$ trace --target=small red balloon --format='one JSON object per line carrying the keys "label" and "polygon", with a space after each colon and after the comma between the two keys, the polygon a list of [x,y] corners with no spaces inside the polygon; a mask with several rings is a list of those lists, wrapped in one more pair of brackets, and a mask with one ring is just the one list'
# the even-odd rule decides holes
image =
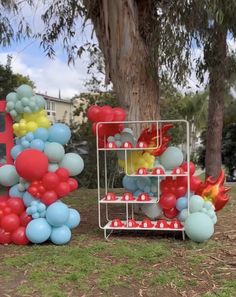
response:
{"label": "small red balloon", "polygon": [[114,118],[113,116],[113,121],[124,121],[126,117],[126,113],[124,109],[119,107],[115,107],[114,109],[113,107]]}
{"label": "small red balloon", "polygon": [[173,208],[164,210],[164,214],[167,218],[172,219],[177,216],[178,212],[178,211],[175,207]]}
{"label": "small red balloon", "polygon": [[90,106],[87,112],[87,116],[90,121],[94,122],[98,122],[99,120],[99,116],[101,108],[100,106],[93,105],[91,106]]}
{"label": "small red balloon", "polygon": [[6,201],[8,200],[5,201],[0,201],[0,209],[2,209],[6,207],[7,205]]}
{"label": "small red balloon", "polygon": [[3,207],[3,212],[4,216],[9,214],[12,213],[12,209],[8,206],[7,205],[4,209]]}
{"label": "small red balloon", "polygon": [[33,186],[30,186],[27,191],[33,196],[37,196],[36,195],[38,191],[37,187]]}
{"label": "small red balloon", "polygon": [[38,186],[38,192],[41,194],[45,193],[46,190],[44,186],[43,185],[39,185],[41,186]]}
{"label": "small red balloon", "polygon": [[181,176],[183,177],[178,177],[176,178],[177,184],[178,186],[182,186],[187,187],[187,182],[188,180],[186,176]]}
{"label": "small red balloon", "polygon": [[26,227],[28,224],[32,219],[32,217],[27,214],[25,210],[21,215],[20,218],[20,225]]}
{"label": "small red balloon", "polygon": [[7,201],[7,205],[11,208],[12,212],[18,215],[22,214],[25,210],[25,206],[23,200],[20,198],[11,198]]}
{"label": "small red balloon", "polygon": [[65,182],[60,182],[57,188],[56,187],[56,192],[59,197],[63,197],[69,194],[70,192],[70,187],[69,183]]}
{"label": "small red balloon", "polygon": [[170,209],[174,207],[175,207],[176,203],[176,196],[174,194],[170,193],[165,193],[160,196],[160,200],[159,202],[160,206],[164,209]]}
{"label": "small red balloon", "polygon": [[191,192],[194,192],[194,194],[196,190],[197,192],[197,189],[201,186],[202,182],[203,181],[199,178],[201,177],[193,176],[192,176],[190,180],[190,186]]}
{"label": "small red balloon", "polygon": [[11,239],[14,244],[21,245],[27,245],[29,242],[28,238],[26,236],[26,228],[22,226],[18,227],[13,233],[12,232]]}
{"label": "small red balloon", "polygon": [[78,184],[77,180],[73,178],[69,178],[68,181],[68,183],[70,187],[70,191],[74,191],[78,188]]}
{"label": "small red balloon", "polygon": [[69,178],[69,173],[67,169],[63,168],[60,168],[55,171],[57,172],[55,172],[59,179],[59,181],[61,181],[66,182]]}
{"label": "small red balloon", "polygon": [[41,200],[44,204],[49,205],[53,203],[58,200],[58,196],[56,192],[54,191],[46,191],[43,195],[41,199]]}
{"label": "small red balloon", "polygon": [[48,159],[44,153],[38,150],[32,149],[26,149],[26,150],[20,153],[17,157],[15,163],[16,170],[19,175],[25,179],[29,181],[40,180],[47,171],[48,169]]}
{"label": "small red balloon", "polygon": [[[195,163],[191,162],[189,164],[190,170],[190,175],[193,175],[194,174],[196,169],[194,164]],[[184,162],[181,167],[183,168],[185,172],[187,172],[187,168],[188,170],[187,165],[188,163],[186,162]]]}
{"label": "small red balloon", "polygon": [[4,229],[0,228],[0,244],[7,244],[11,243],[11,234],[10,232],[6,232]]}
{"label": "small red balloon", "polygon": [[12,213],[12,214],[5,215],[2,219],[1,222],[1,226],[6,232],[10,232],[10,233],[16,230],[20,225],[20,220],[18,216],[16,214]]}
{"label": "small red balloon", "polygon": [[[59,177],[57,173],[51,172],[46,173],[43,177],[42,182],[44,187],[48,190],[52,190],[54,189],[58,186],[59,182]],[[60,170],[59,168],[58,170]]]}
{"label": "small red balloon", "polygon": [[174,194],[176,195],[176,199],[177,198],[185,196],[187,190],[186,187],[182,186],[178,186],[176,189],[175,193]]}

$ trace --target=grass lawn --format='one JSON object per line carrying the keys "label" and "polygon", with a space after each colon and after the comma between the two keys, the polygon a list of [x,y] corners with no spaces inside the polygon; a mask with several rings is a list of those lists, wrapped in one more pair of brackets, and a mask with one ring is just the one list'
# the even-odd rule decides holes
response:
{"label": "grass lawn", "polygon": [[80,211],[82,219],[81,224],[73,233],[72,241],[67,246],[56,246],[51,244],[20,246],[9,245],[0,247],[0,297],[12,297],[17,296],[22,297],[31,296],[54,297],[111,296],[144,297],[148,296],[159,297],[173,297],[177,296],[190,297],[198,296],[207,297],[236,297],[236,234],[235,230],[236,214],[236,185],[232,190],[232,199],[224,209],[218,213],[218,221],[215,232],[214,237],[206,243],[198,244],[188,240],[182,241],[180,234],[148,234],[140,235],[132,233],[111,236],[108,242],[104,240],[103,233],[97,226],[97,209],[96,190],[80,190],[72,196],[65,199],[67,203]]}

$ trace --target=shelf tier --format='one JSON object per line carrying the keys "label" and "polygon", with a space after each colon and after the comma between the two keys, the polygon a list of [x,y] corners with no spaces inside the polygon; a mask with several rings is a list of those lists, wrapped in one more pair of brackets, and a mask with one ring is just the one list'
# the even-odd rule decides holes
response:
{"label": "shelf tier", "polygon": [[172,177],[187,177],[188,175],[188,173],[176,174],[174,174],[170,172],[166,172],[165,174],[151,174],[153,173],[144,174],[140,175],[142,174],[127,174],[127,176],[138,177],[169,177],[167,176]]}
{"label": "shelf tier", "polygon": [[137,197],[133,197],[135,198],[135,200],[127,201],[120,200],[122,199],[122,196],[117,196],[118,199],[116,200],[107,200],[104,198],[103,197],[100,201],[99,199],[99,203],[104,204],[128,204],[126,203],[133,204],[152,204],[157,203],[159,202],[159,198],[155,197],[149,197],[152,199],[148,201],[137,201]]}
{"label": "shelf tier", "polygon": [[[127,227],[126,225],[126,221],[122,220],[122,223],[125,225],[121,227],[117,227],[111,226],[112,222],[113,221],[109,221],[103,228],[103,229],[108,230],[141,230],[158,231],[178,231],[182,232],[184,231],[184,227],[170,228],[172,227],[166,228],[166,227],[161,228],[156,227],[157,221],[151,221],[154,226],[150,228],[151,227],[145,227],[147,228],[141,227]],[[143,222],[141,221],[137,221],[135,222],[139,225]],[[171,223],[170,221],[169,223]]]}

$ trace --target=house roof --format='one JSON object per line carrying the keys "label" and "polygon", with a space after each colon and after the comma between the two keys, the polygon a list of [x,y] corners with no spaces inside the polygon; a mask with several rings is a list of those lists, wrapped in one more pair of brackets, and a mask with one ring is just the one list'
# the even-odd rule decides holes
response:
{"label": "house roof", "polygon": [[70,104],[72,104],[72,99],[68,99],[68,100],[55,97],[44,94],[38,93],[35,94],[42,96],[46,101],[48,100],[52,101],[65,103]]}

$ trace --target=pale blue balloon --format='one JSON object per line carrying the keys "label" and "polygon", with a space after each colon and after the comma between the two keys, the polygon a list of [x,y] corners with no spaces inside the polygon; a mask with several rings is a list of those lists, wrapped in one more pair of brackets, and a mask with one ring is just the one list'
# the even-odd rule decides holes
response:
{"label": "pale blue balloon", "polygon": [[57,227],[61,226],[65,224],[69,217],[69,209],[67,205],[61,202],[55,202],[48,207],[46,213],[46,218],[49,224],[53,226]]}
{"label": "pale blue balloon", "polygon": [[52,230],[50,238],[53,243],[57,245],[61,245],[66,244],[70,241],[71,237],[71,231],[68,226],[62,225],[64,226],[57,227],[53,227]]}
{"label": "pale blue balloon", "polygon": [[45,145],[44,154],[47,156],[50,163],[59,163],[63,158],[65,154],[65,150],[63,146],[59,143],[53,142],[49,143],[48,143]]}
{"label": "pale blue balloon", "polygon": [[55,163],[49,163],[48,167],[48,171],[51,172],[55,172],[59,167],[59,165]]}
{"label": "pale blue balloon", "polygon": [[151,187],[148,185],[147,184],[144,188],[144,192],[147,193],[149,193],[151,191]]}
{"label": "pale blue balloon", "polygon": [[7,164],[0,167],[0,185],[4,186],[5,187],[10,187],[14,185],[19,182],[19,177],[17,173],[16,169],[14,165]]}
{"label": "pale blue balloon", "polygon": [[143,191],[139,190],[138,190],[134,192],[133,195],[134,197],[138,197],[139,195],[143,193]]}
{"label": "pale blue balloon", "polygon": [[24,140],[21,142],[21,146],[22,145],[24,149],[27,148],[31,147],[30,146],[30,142],[28,140]]}
{"label": "pale blue balloon", "polygon": [[36,219],[40,218],[40,214],[37,212],[36,212],[32,214],[32,218],[35,219]]}
{"label": "pale blue balloon", "polygon": [[163,154],[160,155],[159,160],[161,164],[162,165],[163,165],[166,170],[171,170],[179,166],[183,163],[183,154],[181,150],[179,148],[170,146],[165,150]]}
{"label": "pale blue balloon", "polygon": [[35,95],[32,97],[33,99],[36,103],[38,107],[43,108],[45,105],[45,100],[42,96],[38,95]]}
{"label": "pale blue balloon", "polygon": [[49,139],[47,139],[51,142],[57,142],[63,145],[64,145],[68,143],[71,137],[71,133],[70,129],[66,124],[58,123],[53,125],[48,129],[49,135]]}
{"label": "pale blue balloon", "polygon": [[30,98],[32,95],[33,97],[33,90],[31,86],[24,84],[21,85],[21,86],[16,89],[16,91],[17,95],[21,98],[25,97]]}
{"label": "pale blue balloon", "polygon": [[198,242],[203,242],[209,239],[213,235],[214,231],[214,225],[212,221],[209,217],[209,216],[201,212],[196,212],[191,214],[190,214],[186,220],[184,225],[185,231],[188,237],[192,240]]}
{"label": "pale blue balloon", "polygon": [[45,218],[38,218],[29,222],[29,223],[26,228],[26,235],[30,242],[37,243],[37,244],[42,243],[48,240],[50,236],[52,231],[52,227],[49,224]]}
{"label": "pale blue balloon", "polygon": [[187,209],[183,209],[183,211],[182,209],[178,215],[178,219],[182,222],[186,222],[185,221],[187,218],[189,214]]}
{"label": "pale blue balloon", "polygon": [[65,224],[67,226],[71,229],[76,228],[80,223],[80,215],[78,211],[74,209],[70,208],[69,211],[69,217]]}
{"label": "pale blue balloon", "polygon": [[207,213],[210,218],[214,218],[215,216],[215,211],[213,210],[208,210],[208,212]]}
{"label": "pale blue balloon", "polygon": [[20,101],[17,101],[15,105],[15,109],[17,112],[18,113],[23,113],[24,112],[24,108]]}
{"label": "pale blue balloon", "polygon": [[38,151],[43,151],[45,147],[45,145],[44,141],[43,141],[40,139],[35,139],[31,141],[30,147],[33,149],[40,150]]}
{"label": "pale blue balloon", "polygon": [[12,118],[15,119],[16,119],[18,114],[14,108],[13,110],[12,110],[9,112]]}
{"label": "pale blue balloon", "polygon": [[189,204],[189,209],[191,213],[198,212],[200,212],[202,209],[204,204],[204,200],[201,196],[197,195],[193,195],[190,199]]}
{"label": "pale blue balloon", "polygon": [[125,175],[122,180],[122,184],[124,188],[128,191],[129,191],[133,192],[137,190],[138,188],[136,180],[136,178],[134,177],[129,176]]}
{"label": "pale blue balloon", "polygon": [[8,111],[13,110],[15,106],[14,102],[10,101],[8,103],[7,101],[6,110]]}
{"label": "pale blue balloon", "polygon": [[145,186],[151,186],[151,180],[147,177],[138,177],[137,180],[137,185],[140,190],[144,190]]}
{"label": "pale blue balloon", "polygon": [[176,208],[180,211],[186,208],[187,208],[188,204],[188,199],[185,197],[180,197],[179,199],[178,197],[176,204]]}
{"label": "pale blue balloon", "polygon": [[10,93],[6,96],[6,100],[7,102],[10,101],[15,102],[19,99],[17,93],[16,92],[12,92]]}
{"label": "pale blue balloon", "polygon": [[84,167],[84,162],[82,158],[77,154],[73,153],[68,153],[66,154],[65,154],[62,160],[59,164],[59,166],[65,168],[69,171],[69,175],[71,176],[75,176],[79,174],[83,171]]}
{"label": "pale blue balloon", "polygon": [[[25,139],[30,142],[35,138],[34,135],[34,133],[32,132],[30,132],[26,134]],[[37,137],[36,136],[36,138],[37,138]]]}
{"label": "pale blue balloon", "polygon": [[29,98],[25,97],[23,97],[22,96],[21,101],[23,105],[23,106],[28,107],[30,101]]}
{"label": "pale blue balloon", "polygon": [[45,142],[46,141],[47,141],[49,136],[48,129],[44,128],[38,128],[34,133],[34,137],[38,139],[40,139]]}
{"label": "pale blue balloon", "polygon": [[208,210],[214,210],[215,208],[213,204],[209,201],[205,201],[203,207],[207,209]]}
{"label": "pale blue balloon", "polygon": [[39,203],[37,207],[37,210],[40,212],[42,212],[46,210],[46,205],[42,203]]}
{"label": "pale blue balloon", "polygon": [[18,197],[22,198],[24,194],[24,192],[19,191],[18,188],[18,184],[17,184],[13,186],[9,189],[9,196],[12,197]]}
{"label": "pale blue balloon", "polygon": [[26,191],[27,192],[23,193],[23,201],[26,207],[29,207],[33,201],[39,201],[34,197],[30,194],[30,193]]}
{"label": "pale blue balloon", "polygon": [[11,150],[11,157],[15,160],[17,157],[24,149],[20,144],[18,144],[14,146]]}

